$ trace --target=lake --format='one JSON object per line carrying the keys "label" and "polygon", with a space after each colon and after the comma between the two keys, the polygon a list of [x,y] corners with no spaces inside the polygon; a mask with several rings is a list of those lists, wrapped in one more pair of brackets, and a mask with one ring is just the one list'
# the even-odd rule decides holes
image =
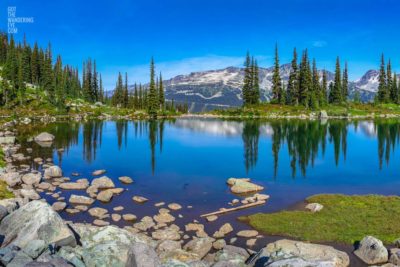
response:
{"label": "lake", "polygon": [[[222,207],[230,207],[227,203],[238,197],[231,193],[225,181],[231,177],[250,177],[252,181],[265,187],[264,192],[271,196],[266,205],[224,215],[214,224],[207,224],[206,229],[211,232],[227,220],[235,225],[235,230],[247,226],[235,220],[238,216],[259,212],[270,212],[291,208],[311,195],[322,193],[366,194],[398,195],[400,186],[400,161],[399,152],[400,122],[396,120],[358,121],[337,120],[323,121],[289,120],[227,120],[203,118],[180,118],[175,120],[141,121],[107,121],[65,122],[24,126],[19,129],[19,140],[23,148],[33,147],[32,157],[53,158],[54,162],[62,167],[65,176],[75,180],[81,178],[93,179],[92,172],[98,169],[107,169],[106,175],[114,180],[116,186],[128,189],[108,203],[96,202],[93,206],[100,206],[112,211],[113,207],[121,205],[125,207],[124,213],[134,213],[139,217],[156,214],[158,209],[153,205],[158,202],[177,202],[185,208],[176,213],[184,216],[175,223],[181,225],[198,218],[200,214],[215,211]],[[27,138],[43,131],[51,132],[56,138],[51,148],[41,147],[35,143],[28,143]],[[85,212],[72,215],[62,211],[61,216],[68,220],[92,222],[93,218]],[[149,202],[141,205],[132,201],[133,194],[149,198]],[[131,176],[134,184],[126,185],[119,182],[118,176]],[[71,193],[86,195],[83,191],[62,191],[61,196],[68,198]],[[57,201],[50,196],[42,194],[51,203]],[[122,220],[116,224],[122,226],[128,224]],[[39,165],[31,161],[34,168],[40,169]],[[73,172],[81,173],[78,177],[71,176]],[[57,151],[63,147],[63,152]]]}

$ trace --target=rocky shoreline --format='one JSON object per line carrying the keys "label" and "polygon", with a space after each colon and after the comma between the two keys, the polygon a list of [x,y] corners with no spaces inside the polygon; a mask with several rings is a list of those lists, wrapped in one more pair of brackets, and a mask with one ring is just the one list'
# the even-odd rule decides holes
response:
{"label": "rocky shoreline", "polygon": [[[330,246],[314,244],[284,239],[269,243],[258,252],[251,250],[252,245],[262,236],[255,230],[243,230],[236,233],[236,237],[226,242],[224,237],[235,230],[229,223],[222,224],[215,233],[206,233],[203,224],[196,220],[181,227],[174,223],[182,206],[177,203],[154,203],[159,209],[158,214],[137,219],[134,214],[123,213],[124,207],[114,207],[112,215],[104,208],[91,206],[96,199],[107,203],[114,196],[123,193],[124,188],[116,188],[112,180],[104,175],[105,170],[96,170],[93,175],[98,177],[89,182],[86,178],[73,181],[63,175],[61,168],[53,164],[51,159],[34,158],[34,162],[41,164],[43,171],[32,170],[30,165],[19,163],[30,157],[31,150],[27,149],[27,155],[21,153],[19,144],[15,144],[16,137],[15,122],[3,124],[0,134],[0,142],[4,152],[7,165],[2,171],[0,178],[14,194],[16,198],[0,200],[0,234],[2,238],[0,252],[0,265],[9,266],[133,266],[139,267],[168,266],[214,266],[218,267],[231,266],[350,266],[350,260],[347,254]],[[388,251],[379,240],[372,237],[365,237],[354,254],[370,265],[390,262],[384,266],[395,266],[400,264],[400,249],[396,248]],[[232,178],[227,181],[233,193],[253,192],[264,189],[246,179]],[[92,224],[71,222],[63,220],[58,213],[64,210],[70,213],[87,212],[95,219]],[[50,145],[55,136],[45,133],[34,137],[34,141],[44,146]],[[68,201],[59,194],[61,189],[66,190],[72,189],[85,190],[87,194],[71,195]],[[268,199],[267,195],[256,194],[241,201],[245,204]],[[42,192],[58,200],[50,205],[40,196]],[[247,247],[234,246],[236,238],[245,238]],[[130,226],[120,227],[109,224],[123,220],[130,222]],[[144,196],[134,196],[133,201],[140,203],[147,202]],[[118,179],[125,184],[131,184],[132,178],[123,176]],[[210,224],[219,218],[215,215],[205,217]],[[323,208],[314,204],[313,213]],[[235,200],[230,204],[235,205],[240,200]]]}

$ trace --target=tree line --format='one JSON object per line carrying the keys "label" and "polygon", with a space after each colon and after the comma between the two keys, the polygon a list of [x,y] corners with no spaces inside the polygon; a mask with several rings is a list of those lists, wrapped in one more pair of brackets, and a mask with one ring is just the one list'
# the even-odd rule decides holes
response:
{"label": "tree line", "polygon": [[397,80],[397,76],[395,72],[393,74],[391,64],[390,58],[386,66],[384,56],[382,53],[379,75],[379,80],[378,91],[375,97],[375,101],[379,103],[393,103],[398,104],[400,103],[399,94],[400,86]]}

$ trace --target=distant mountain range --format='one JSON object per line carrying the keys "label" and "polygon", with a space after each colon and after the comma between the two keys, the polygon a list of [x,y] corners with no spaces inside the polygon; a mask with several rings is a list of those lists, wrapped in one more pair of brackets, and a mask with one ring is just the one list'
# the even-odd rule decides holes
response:
{"label": "distant mountain range", "polygon": [[[236,67],[228,67],[223,69],[195,72],[185,75],[179,75],[164,81],[166,95],[166,99],[180,102],[189,103],[191,111],[197,111],[210,109],[232,107],[242,105],[241,88],[245,69]],[[375,70],[369,70],[358,80],[349,82],[349,92],[351,99],[356,91],[360,91],[361,100],[365,102],[372,101],[377,91],[379,71]],[[272,80],[273,67],[268,68],[260,68],[260,78],[261,100],[269,100],[271,96]],[[284,83],[286,84],[288,80],[291,68],[290,64],[285,64],[280,66],[280,73]],[[327,71],[328,82],[332,82],[334,78],[334,73]],[[320,71],[320,77],[322,80],[322,71]],[[129,89],[133,89],[132,85]]]}

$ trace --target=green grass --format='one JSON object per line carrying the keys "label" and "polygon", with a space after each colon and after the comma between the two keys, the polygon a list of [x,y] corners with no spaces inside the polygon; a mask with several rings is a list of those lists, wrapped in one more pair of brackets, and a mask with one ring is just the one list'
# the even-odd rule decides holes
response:
{"label": "green grass", "polygon": [[[3,199],[10,198],[14,197],[13,193],[11,192],[7,189],[7,185],[4,181],[0,181],[0,200]],[[2,149],[0,147],[0,167],[4,167],[5,166],[4,157],[4,153]]]}
{"label": "green grass", "polygon": [[329,241],[351,244],[362,239],[365,235],[371,235],[380,239],[385,243],[391,243],[396,239],[400,237],[400,197],[394,196],[364,195],[363,196],[331,195],[324,194],[312,196],[305,201],[309,203],[316,202],[324,205],[323,211],[315,213],[301,210],[289,211],[283,211],[275,213],[264,214],[260,213],[245,217],[240,217],[239,219],[247,222],[256,229],[267,234],[274,235],[280,235],[313,242],[320,241],[318,242]]}

